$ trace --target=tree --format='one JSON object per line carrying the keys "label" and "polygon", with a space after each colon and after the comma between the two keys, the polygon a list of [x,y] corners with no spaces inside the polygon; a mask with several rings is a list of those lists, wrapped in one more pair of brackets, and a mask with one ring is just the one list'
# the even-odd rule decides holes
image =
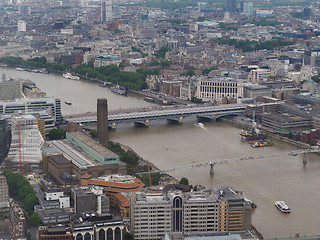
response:
{"label": "tree", "polygon": [[183,177],[182,177],[179,183],[180,184],[182,184],[188,186],[189,184],[189,180],[187,178]]}
{"label": "tree", "polygon": [[49,133],[49,139],[52,140],[56,140],[65,139],[66,137],[66,131],[62,130],[64,129],[58,128],[56,129],[52,129]]}
{"label": "tree", "polygon": [[97,130],[95,129],[93,129],[89,131],[90,136],[94,139],[97,139]]}
{"label": "tree", "polygon": [[133,235],[128,232],[125,232],[123,236],[124,240],[134,240]]}
{"label": "tree", "polygon": [[186,74],[186,75],[191,76],[193,76],[195,73],[193,69],[189,69]]}
{"label": "tree", "polygon": [[41,220],[39,216],[36,212],[33,212],[31,216],[31,221],[34,225],[39,226],[42,224]]}

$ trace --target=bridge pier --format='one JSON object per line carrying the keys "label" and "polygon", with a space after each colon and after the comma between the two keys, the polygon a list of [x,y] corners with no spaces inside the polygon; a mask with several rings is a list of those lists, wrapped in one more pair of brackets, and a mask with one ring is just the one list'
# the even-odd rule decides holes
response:
{"label": "bridge pier", "polygon": [[142,121],[144,120],[139,121],[135,121],[134,123],[135,125],[148,127],[149,125],[149,119],[145,119],[147,120]]}
{"label": "bridge pier", "polygon": [[215,163],[210,162],[210,175],[214,175],[214,167]]}
{"label": "bridge pier", "polygon": [[304,153],[303,156],[303,163],[306,164],[307,162],[307,154],[309,153]]}
{"label": "bridge pier", "polygon": [[179,123],[183,123],[183,116],[180,116],[179,119]]}
{"label": "bridge pier", "polygon": [[167,118],[168,121],[182,124],[183,122],[183,118],[181,115],[180,117],[174,118]]}
{"label": "bridge pier", "polygon": [[111,125],[112,130],[113,129],[116,129],[116,123],[114,121]]}

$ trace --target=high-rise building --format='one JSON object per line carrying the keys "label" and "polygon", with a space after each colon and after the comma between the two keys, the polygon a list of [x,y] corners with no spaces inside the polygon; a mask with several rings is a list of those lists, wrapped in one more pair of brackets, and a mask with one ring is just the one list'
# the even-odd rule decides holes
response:
{"label": "high-rise building", "polygon": [[104,24],[107,22],[106,19],[106,3],[104,0],[101,4],[101,23]]}
{"label": "high-rise building", "polygon": [[107,148],[108,146],[108,108],[107,99],[103,98],[99,98],[97,101],[97,136],[99,143],[103,146]]}
{"label": "high-rise building", "polygon": [[112,21],[113,17],[112,4],[113,4],[112,0],[107,0],[106,3],[106,20],[108,21]]}
{"label": "high-rise building", "polygon": [[243,13],[244,9],[244,5],[245,1],[243,0],[241,0],[240,3],[240,7],[239,12],[242,13]]}
{"label": "high-rise building", "polygon": [[14,100],[18,98],[21,98],[22,94],[22,89],[21,82],[17,81],[3,81],[1,82],[0,83],[0,101],[5,101],[9,100],[10,101]]}
{"label": "high-rise building", "polygon": [[0,208],[8,208],[9,206],[9,194],[7,180],[5,176],[1,175],[0,176]]}
{"label": "high-rise building", "polygon": [[226,0],[226,11],[229,12],[237,12],[237,0]]}
{"label": "high-rise building", "polygon": [[17,31],[20,32],[25,32],[26,30],[26,21],[20,20],[19,20],[17,24],[17,29],[18,27]]}
{"label": "high-rise building", "polygon": [[27,5],[19,5],[18,8],[18,14],[21,15],[25,16],[27,15],[31,15],[31,6]]}
{"label": "high-rise building", "polygon": [[252,16],[253,14],[253,3],[244,3],[244,6],[243,13],[246,15]]}
{"label": "high-rise building", "polygon": [[220,187],[218,188],[204,191],[194,192],[183,192],[175,190],[170,190],[164,193],[149,194],[141,192],[132,194],[130,200],[130,220],[131,232],[136,240],[158,239],[162,239],[166,233],[171,233],[195,234],[219,232],[234,231],[243,231],[251,229],[251,203],[246,200],[239,191],[228,187]]}
{"label": "high-rise building", "polygon": [[9,160],[18,168],[21,160],[21,164],[29,164],[30,167],[38,167],[40,162],[42,159],[42,155],[41,148],[44,142],[44,140],[38,128],[38,125],[36,117],[29,115],[20,115],[16,116],[13,116],[11,120],[11,125],[12,139],[10,148],[8,156]]}
{"label": "high-rise building", "polygon": [[5,119],[0,117],[0,163],[2,163],[7,156],[9,151],[11,140],[11,133],[8,119]]}
{"label": "high-rise building", "polygon": [[305,17],[311,17],[312,15],[312,9],[310,8],[304,8],[303,15]]}

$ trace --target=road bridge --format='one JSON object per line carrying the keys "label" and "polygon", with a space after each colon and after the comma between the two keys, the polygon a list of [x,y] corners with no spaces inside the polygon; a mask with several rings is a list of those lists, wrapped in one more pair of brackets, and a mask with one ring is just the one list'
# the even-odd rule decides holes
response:
{"label": "road bridge", "polygon": [[[183,118],[191,116],[196,116],[199,118],[203,118],[210,119],[214,120],[223,116],[230,115],[238,115],[242,114],[247,105],[245,104],[229,104],[231,105],[209,106],[201,106],[179,107],[175,107],[170,109],[166,108],[162,109],[143,109],[132,111],[126,111],[126,113],[121,113],[121,112],[108,115],[108,124],[115,129],[116,123],[127,122],[133,122],[147,126],[151,120],[165,119],[176,122],[183,123]],[[85,124],[92,123],[96,123],[98,117],[94,116],[79,116],[75,117],[64,118],[68,122]]]}

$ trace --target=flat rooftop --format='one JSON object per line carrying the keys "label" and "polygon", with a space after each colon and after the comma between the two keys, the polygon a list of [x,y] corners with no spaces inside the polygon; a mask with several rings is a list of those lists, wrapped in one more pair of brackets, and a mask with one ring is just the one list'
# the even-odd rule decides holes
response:
{"label": "flat rooftop", "polygon": [[50,142],[51,146],[58,150],[61,153],[69,160],[71,160],[74,164],[80,168],[84,168],[93,166],[102,165],[101,163],[92,159],[85,153],[78,148],[71,144],[65,140],[55,140]]}
{"label": "flat rooftop", "polygon": [[116,154],[104,147],[97,142],[92,139],[84,134],[80,132],[69,132],[69,134],[81,141],[81,142],[85,144],[89,147],[93,149],[100,154],[105,157],[114,157]]}

